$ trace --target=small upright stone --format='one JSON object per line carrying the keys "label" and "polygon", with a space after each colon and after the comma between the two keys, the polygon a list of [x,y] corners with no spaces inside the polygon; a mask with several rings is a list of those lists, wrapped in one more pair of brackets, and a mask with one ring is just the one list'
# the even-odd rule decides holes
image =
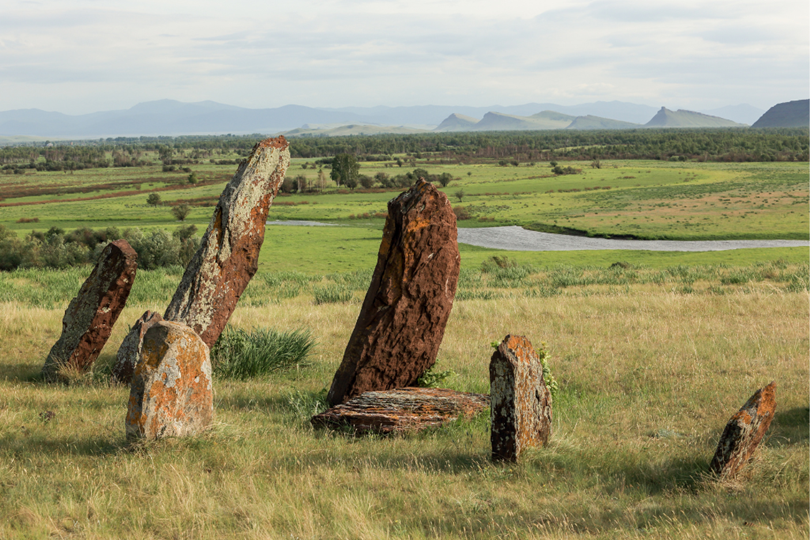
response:
{"label": "small upright stone", "polygon": [[722,434],[717,449],[710,466],[711,471],[727,478],[734,477],[751,459],[755,451],[762,440],[774,417],[776,408],[775,392],[776,386],[774,381],[765,387],[758,390],[728,422]]}
{"label": "small upright stone", "polygon": [[126,423],[126,438],[138,438],[155,439],[172,436],[177,437],[193,435],[209,427],[213,420],[213,401],[212,374],[208,347],[194,331],[183,324],[166,321],[154,322],[145,333],[141,352],[133,374]]}
{"label": "small upright stone", "polygon": [[137,254],[125,240],[118,240],[108,244],[102,252],[98,262],[76,296],[70,303],[63,318],[61,336],[52,348],[43,366],[42,373],[47,380],[59,379],[61,369],[68,368],[82,372],[88,370],[99,356],[111,333],[114,325],[125,305],[135,278],[137,266]]}
{"label": "small upright stone", "polygon": [[551,394],[544,381],[542,363],[528,339],[522,336],[507,335],[492,356],[490,364],[491,433],[492,461],[517,461],[525,448],[545,445],[551,435],[552,427],[552,417]]}
{"label": "small upright stone", "polygon": [[163,320],[162,316],[158,312],[146,311],[136,322],[128,334],[124,339],[117,353],[116,363],[113,368],[112,373],[113,377],[119,382],[127,384],[131,382],[132,376],[142,348],[143,338],[147,330],[154,324]]}
{"label": "small upright stone", "polygon": [[225,326],[243,292],[257,270],[260,250],[263,242],[268,211],[283,181],[290,162],[288,143],[283,136],[266,139],[255,145],[251,153],[240,165],[236,173],[222,193],[211,221],[201,240],[200,247],[191,260],[173,297],[163,316],[165,320],[180,322],[192,328],[210,348],[214,344]]}
{"label": "small upright stone", "polygon": [[435,363],[447,321],[453,305],[459,273],[456,219],[446,195],[421,178],[414,187],[390,201],[376,268],[341,364],[334,377],[327,399],[331,407],[368,391],[376,391],[413,386],[421,375]]}

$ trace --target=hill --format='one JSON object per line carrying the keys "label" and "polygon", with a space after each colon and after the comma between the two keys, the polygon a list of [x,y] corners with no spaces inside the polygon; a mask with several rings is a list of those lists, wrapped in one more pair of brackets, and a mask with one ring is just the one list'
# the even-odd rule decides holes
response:
{"label": "hill", "polygon": [[810,124],[810,99],[781,103],[772,107],[761,116],[752,126],[756,128],[777,127],[808,127]]}
{"label": "hill", "polygon": [[453,113],[444,120],[433,130],[438,132],[459,131],[468,131],[472,129],[478,121],[478,120],[472,117],[461,114]]}
{"label": "hill", "polygon": [[644,127],[667,128],[707,128],[730,127],[743,127],[743,125],[723,118],[685,110],[672,111],[663,107],[658,112]]}
{"label": "hill", "polygon": [[282,133],[287,137],[328,136],[374,135],[381,134],[405,134],[426,133],[426,130],[401,126],[383,126],[360,124],[345,125],[325,128],[310,128],[306,126]]}
{"label": "hill", "polygon": [[568,126],[573,118],[567,115],[550,111],[544,111],[528,117],[508,115],[496,112],[488,112],[484,116],[472,129],[476,131],[503,131],[536,130],[544,130],[563,129]]}
{"label": "hill", "polygon": [[575,118],[566,129],[577,130],[603,130],[626,129],[633,129],[643,127],[639,124],[588,115],[585,116],[579,116]]}

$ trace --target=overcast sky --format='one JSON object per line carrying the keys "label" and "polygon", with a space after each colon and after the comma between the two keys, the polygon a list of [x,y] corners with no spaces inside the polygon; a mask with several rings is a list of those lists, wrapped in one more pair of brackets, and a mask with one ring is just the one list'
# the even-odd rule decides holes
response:
{"label": "overcast sky", "polygon": [[43,1],[3,0],[0,4],[0,110],[37,108],[74,114],[130,107],[140,102],[167,98],[190,102],[208,100],[252,108],[276,107],[292,103],[316,107],[443,104],[480,106],[549,102],[569,105],[588,102],[618,100],[671,108],[708,109],[747,102],[764,110],[779,102],[808,98],[810,74],[809,8],[807,0],[756,1],[744,0],[487,1],[359,0],[230,0],[73,0]]}

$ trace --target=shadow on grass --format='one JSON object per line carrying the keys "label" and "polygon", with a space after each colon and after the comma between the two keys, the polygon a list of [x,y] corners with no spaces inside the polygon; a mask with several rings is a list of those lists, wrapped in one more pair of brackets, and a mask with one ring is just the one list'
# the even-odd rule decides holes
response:
{"label": "shadow on grass", "polygon": [[78,439],[74,437],[58,437],[42,434],[27,436],[7,436],[0,439],[0,448],[3,448],[3,453],[24,456],[39,454],[55,459],[61,456],[79,455],[86,456],[106,456],[129,450],[132,445],[124,439],[122,432],[120,438],[102,437],[95,437]]}
{"label": "shadow on grass", "polygon": [[777,409],[770,429],[772,432],[766,443],[770,447],[778,447],[798,444],[807,445],[808,440],[810,440],[810,408],[806,407],[798,407],[782,412]]}
{"label": "shadow on grass", "polygon": [[29,363],[6,364],[5,362],[0,370],[0,379],[5,379],[16,382],[44,382],[41,373],[42,365],[36,365]]}

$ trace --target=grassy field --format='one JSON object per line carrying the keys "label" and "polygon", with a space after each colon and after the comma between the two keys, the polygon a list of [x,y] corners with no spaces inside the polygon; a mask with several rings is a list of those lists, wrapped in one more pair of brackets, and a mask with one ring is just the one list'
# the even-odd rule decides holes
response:
{"label": "grassy field", "polygon": [[[514,332],[547,344],[560,393],[554,404],[554,434],[548,447],[530,452],[520,465],[493,465],[489,460],[488,415],[416,435],[400,437],[358,437],[312,430],[307,418],[322,407],[324,393],[338,364],[360,306],[369,271],[318,277],[296,272],[260,273],[229,324],[239,328],[311,329],[319,343],[308,364],[252,381],[216,380],[216,426],[203,436],[128,446],[123,427],[128,388],[110,384],[105,373],[128,326],[146,309],[164,309],[180,271],[140,272],[135,292],[93,374],[70,385],[44,384],[35,377],[59,331],[62,311],[84,274],[79,272],[20,271],[2,276],[0,294],[0,537],[12,538],[534,538],[806,538],[808,533],[808,324],[807,265],[781,262],[740,266],[683,266],[612,269],[576,266],[499,268],[489,264],[463,271],[459,293],[439,355],[439,368],[455,371],[446,385],[457,390],[487,392],[490,343]],[[708,464],[724,424],[754,390],[777,380],[777,415],[756,460],[738,482],[719,482],[707,475]],[[319,291],[331,287],[353,291],[350,301],[317,303]]]}
{"label": "grassy field", "polygon": [[[61,271],[28,269],[0,273],[0,538],[718,538],[808,538],[809,413],[809,248],[755,249],[698,253],[622,251],[556,252],[508,252],[461,245],[462,268],[456,301],[439,354],[439,369],[455,372],[445,385],[460,391],[488,392],[489,344],[513,332],[547,344],[560,393],[554,403],[554,434],[548,447],[530,452],[519,465],[493,465],[489,460],[489,414],[416,435],[384,437],[313,431],[307,419],[319,410],[356,318],[376,260],[386,204],[399,190],[339,192],[333,186],[324,192],[279,196],[269,219],[329,221],[334,227],[268,226],[258,270],[229,323],[234,328],[308,329],[317,340],[315,352],[303,366],[247,381],[215,379],[216,425],[202,436],[130,445],[123,434],[128,388],[109,383],[109,366],[129,326],[147,309],[163,312],[184,270],[178,267],[139,271],[129,302],[93,372],[69,385],[41,383],[36,377],[60,330],[63,311],[91,269],[87,266]],[[544,230],[557,226],[597,234],[679,239],[760,238],[808,238],[807,164],[779,163],[603,162],[601,170],[574,163],[584,174],[554,177],[546,164],[516,167],[418,164],[433,173],[449,172],[459,179],[444,190],[473,216],[462,227],[514,224]],[[154,167],[0,176],[0,223],[23,235],[32,230],[120,227],[177,228],[167,206],[146,206],[146,195],[156,191],[165,202],[197,204],[187,222],[205,228],[219,194],[236,166],[192,165],[200,184],[186,185],[187,173],[165,173]],[[755,461],[739,481],[719,481],[706,473],[724,423],[758,387],[777,381],[777,415]],[[397,174],[405,170],[363,163],[362,174]],[[296,159],[289,174],[316,175]],[[493,262],[494,255],[509,259],[503,268]]]}
{"label": "grassy field", "polygon": [[[461,227],[515,224],[546,231],[550,227],[572,228],[598,235],[632,235],[640,238],[699,239],[763,238],[808,239],[810,205],[806,163],[714,163],[637,161],[631,162],[604,162],[601,169],[590,168],[587,163],[569,162],[582,170],[582,174],[554,176],[544,162],[535,166],[459,165],[416,163],[433,173],[449,172],[458,179],[442,190],[471,215],[471,219],[458,222]],[[186,173],[162,173],[158,167],[111,169],[91,169],[69,174],[59,172],[6,176],[0,190],[0,223],[23,234],[33,229],[41,230],[56,226],[68,230],[80,227],[173,227],[177,224],[166,206],[151,207],[146,204],[147,195],[155,190],[166,203],[188,202],[196,206],[187,221],[205,227],[221,190],[236,166],[207,164],[192,166],[201,183],[193,186],[185,183]],[[333,186],[320,193],[281,195],[271,209],[270,219],[330,221],[350,225],[367,222],[380,229],[382,220],[373,216],[386,213],[386,202],[402,190],[372,189],[340,192]],[[406,171],[380,163],[364,163],[361,172],[370,176],[382,171],[391,175]],[[305,161],[296,159],[287,176],[302,174],[314,180],[317,173],[312,168],[302,169]]]}

